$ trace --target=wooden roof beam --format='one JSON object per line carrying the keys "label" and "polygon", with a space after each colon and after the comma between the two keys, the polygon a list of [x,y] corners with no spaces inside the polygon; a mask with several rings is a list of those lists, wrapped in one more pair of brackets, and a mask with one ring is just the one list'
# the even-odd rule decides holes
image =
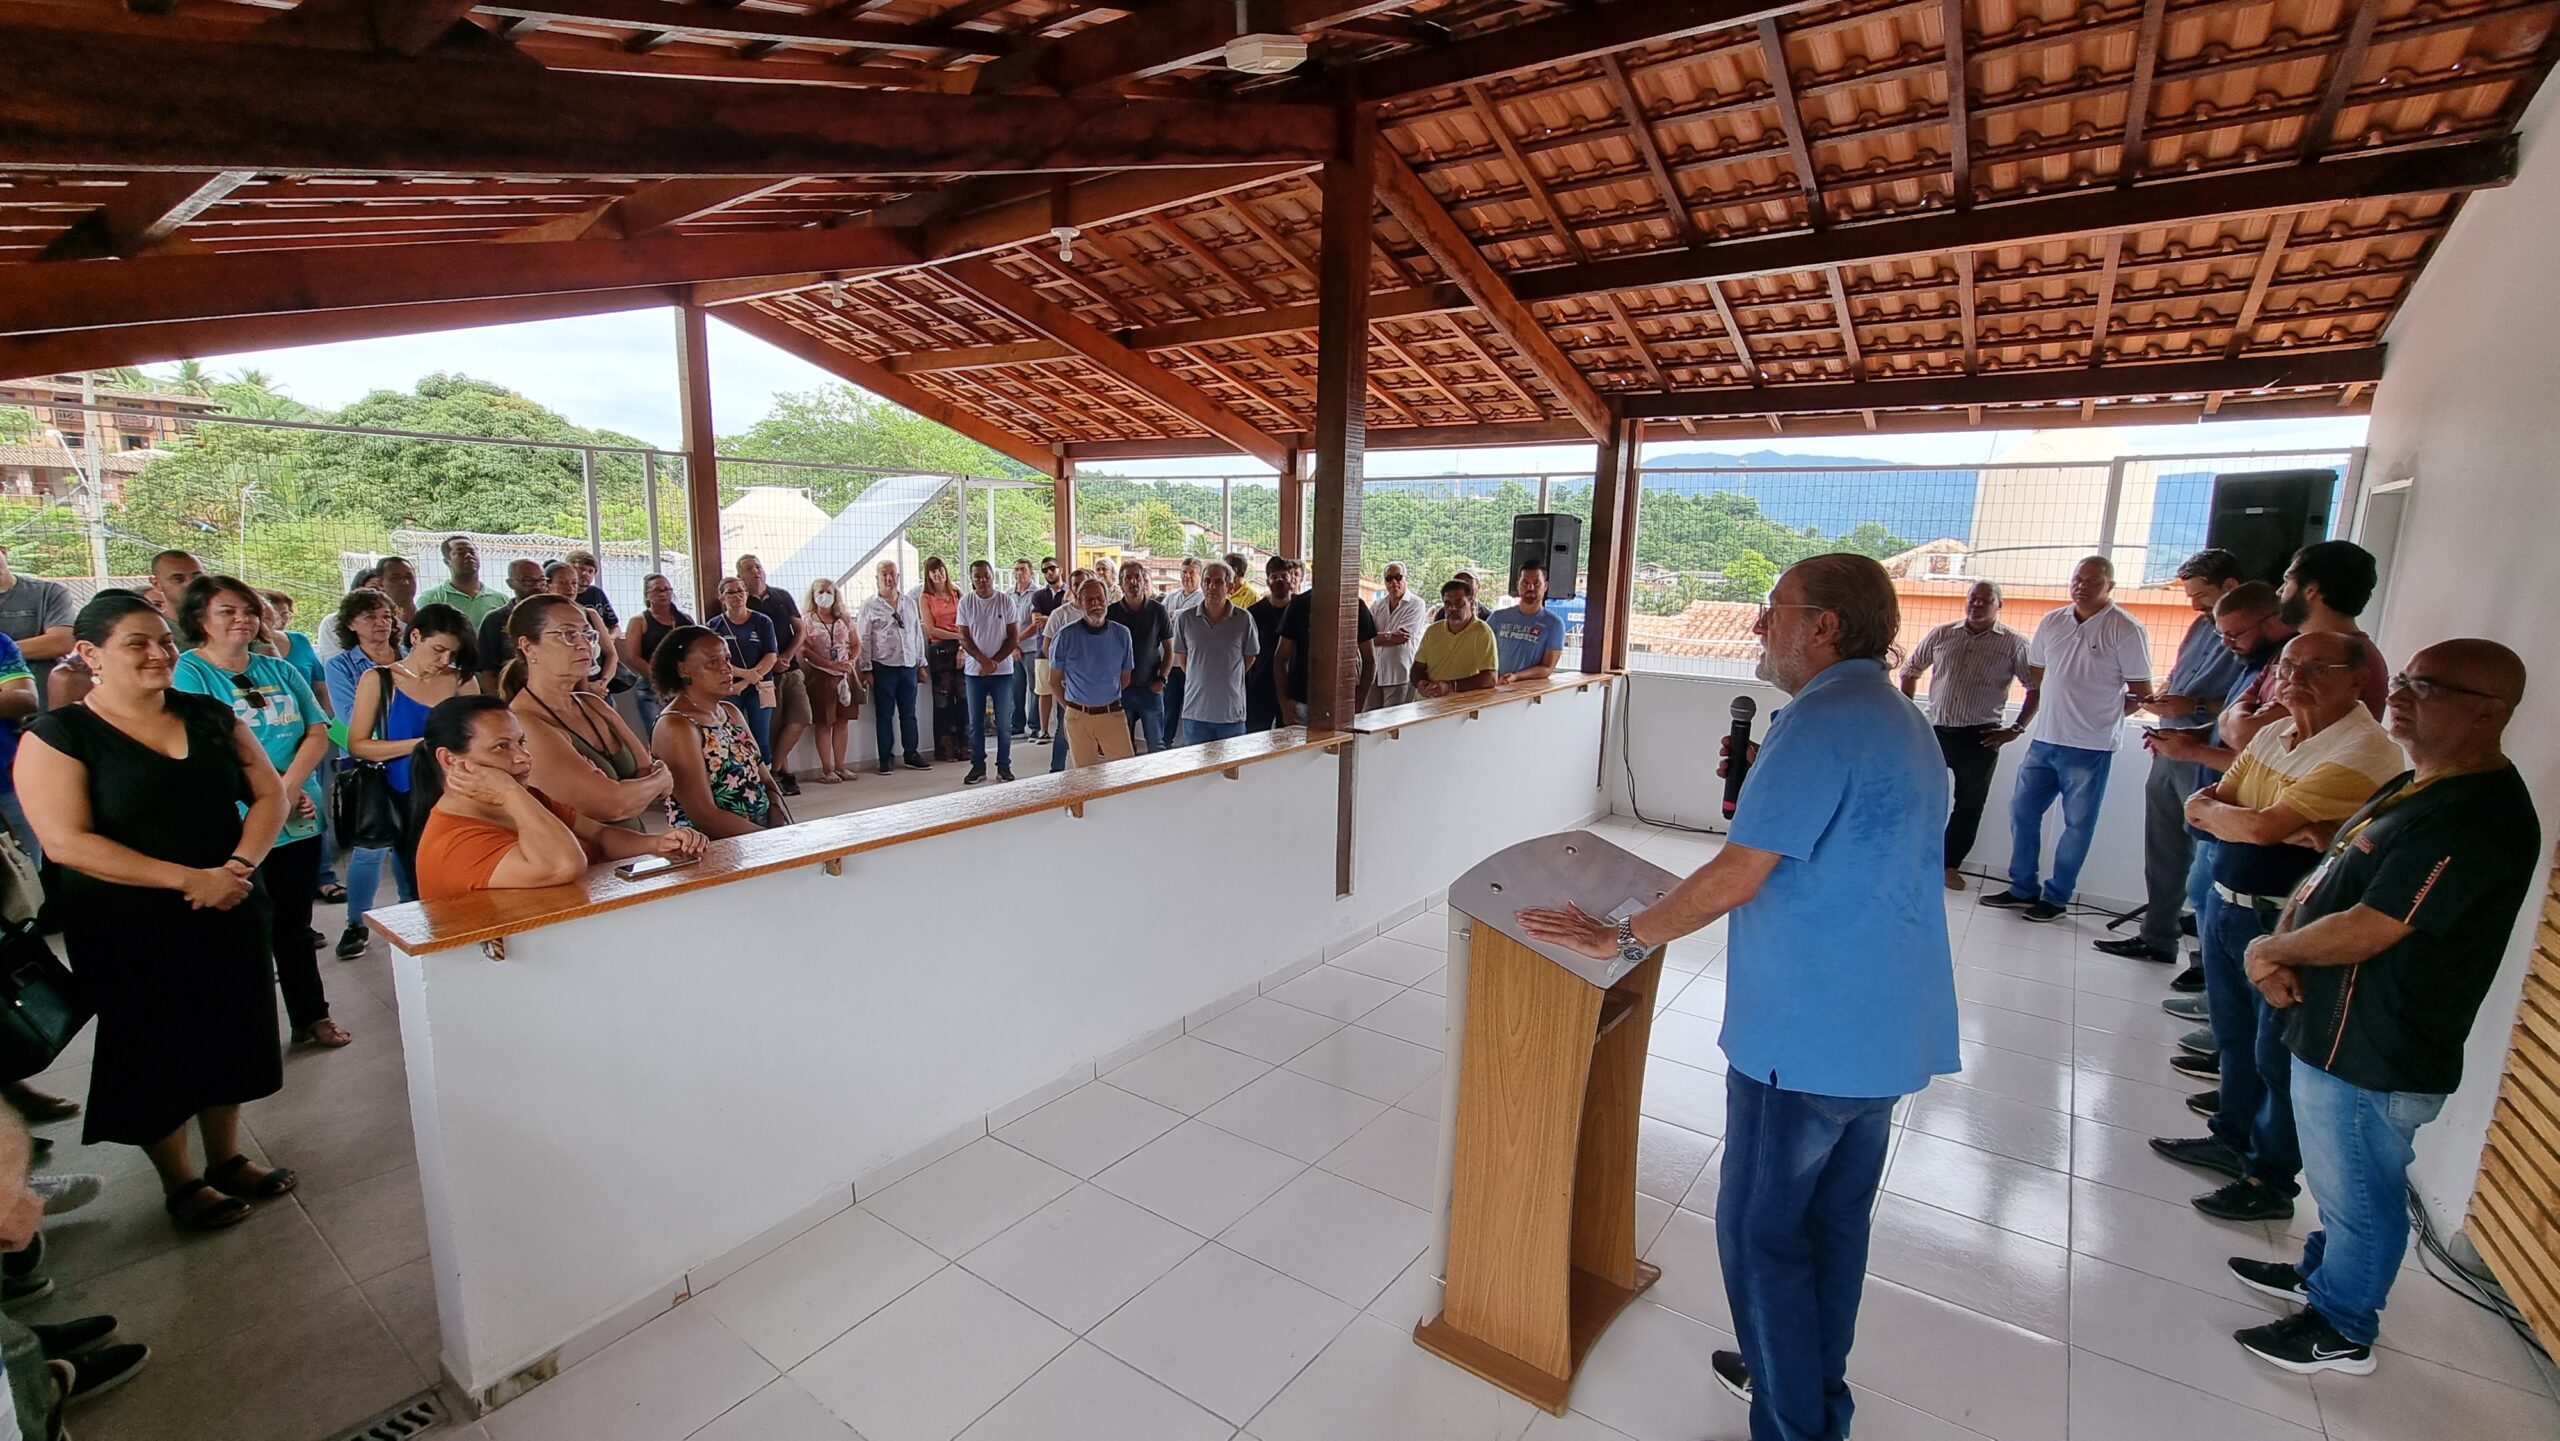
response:
{"label": "wooden roof beam", "polygon": [[1220,58],[1228,42],[1245,34],[1300,33],[1398,8],[1405,0],[1247,0],[1244,24],[1239,24],[1237,0],[1174,0],[1131,10],[1124,17],[1029,46],[978,68],[975,93],[988,94],[1032,86],[1070,96],[1105,89],[1121,82],[1199,66]]}
{"label": "wooden roof beam", "polygon": [[251,171],[219,171],[215,172],[154,172],[131,176],[117,194],[51,241],[38,258],[45,262],[135,256],[164,244],[184,225],[253,179]]}
{"label": "wooden roof beam", "polygon": [[[1683,191],[1669,168],[1650,119],[1621,56],[1612,53],[1598,58],[1613,99],[1625,118],[1628,138],[1663,197],[1673,221],[1676,238],[1683,243],[1696,243],[1703,238]],[[1962,0],[1947,0],[1951,4],[1960,4]]]}
{"label": "wooden roof beam", "polygon": [[2239,357],[2249,348],[2250,339],[2261,313],[2266,294],[2275,279],[2291,235],[2294,216],[2285,214],[2274,217],[2245,297],[2235,315],[2225,353],[2229,357]]}
{"label": "wooden roof beam", "polygon": [[2331,63],[2319,107],[2302,131],[2299,159],[2304,163],[2317,161],[2335,138],[2336,124],[2364,66],[2383,7],[2381,0],[2356,0],[2355,13],[2345,37]]}
{"label": "wooden roof beam", "polygon": [[472,0],[485,13],[512,18],[596,23],[628,28],[645,34],[664,33],[734,41],[778,42],[859,50],[942,51],[981,55],[1001,55],[1011,48],[1003,37],[971,30],[922,35],[917,27],[885,22],[843,19],[829,15],[735,8],[739,0],[673,6],[662,0]]}
{"label": "wooden roof beam", "polygon": [[1566,64],[1644,44],[1688,37],[1720,29],[1742,27],[1814,7],[1824,0],[1617,0],[1608,4],[1570,10],[1551,18],[1515,25],[1451,44],[1360,65],[1339,74],[1340,97],[1361,102],[1384,101]]}
{"label": "wooden roof beam", "polygon": [[0,333],[45,332],[219,318],[681,284],[808,271],[866,271],[913,260],[911,237],[898,231],[845,229],[778,231],[709,238],[661,237],[635,241],[564,241],[492,247],[492,242],[283,250],[159,257],[73,265],[20,267],[0,292]]}
{"label": "wooden roof beam", "polygon": [[[1053,224],[1095,227],[1201,199],[1220,198],[1313,168],[1308,163],[1190,168],[1115,174],[1071,181],[1060,194],[1045,177],[1035,181],[982,182],[977,203],[925,221],[919,250],[926,258],[936,261],[999,249],[1047,237]],[[899,218],[894,208],[881,218]]]}
{"label": "wooden roof beam", "polygon": [[1756,24],[1764,71],[1771,89],[1770,102],[1778,112],[1796,182],[1804,195],[1807,224],[1818,229],[1828,222],[1806,127],[1784,47],[1784,39],[1774,18],[1762,18]]}
{"label": "wooden roof beam", "polygon": [[2144,144],[2159,51],[2165,27],[2166,0],[2144,0],[2134,41],[2132,75],[2125,91],[2126,110],[2117,171],[2118,181],[2129,184],[2141,176],[2140,158]]}
{"label": "wooden roof beam", "polygon": [[2104,367],[2058,366],[1949,378],[1876,380],[1683,393],[1620,396],[1627,415],[1641,419],[1717,418],[2055,402],[2330,386],[2381,378],[2384,349],[2379,345],[2301,354]]}
{"label": "wooden roof beam", "polygon": [[[21,170],[252,170],[344,174],[656,178],[969,173],[1048,170],[1182,168],[1280,162],[1318,163],[1336,148],[1341,120],[1333,107],[1256,102],[1087,100],[668,84],[645,76],[558,73],[427,54],[412,58],[249,43],[221,44],[30,25],[0,26],[0,152]],[[130,103],[133,75],[152,76],[152,105]]]}
{"label": "wooden roof beam", "polygon": [[864,390],[1038,470],[1050,471],[1057,459],[1054,448],[995,426],[970,410],[943,399],[877,365],[806,332],[779,315],[759,307],[741,306],[714,312],[719,321],[787,352]]}
{"label": "wooden roof beam", "polygon": [[1377,196],[1569,412],[1596,438],[1606,434],[1610,421],[1608,407],[1591,384],[1575,368],[1538,319],[1485,258],[1399,154],[1383,143],[1377,150]]}
{"label": "wooden roof beam", "polygon": [[1944,60],[1944,80],[1949,103],[1945,120],[1948,131],[1951,199],[1958,208],[1970,208],[1975,202],[1972,168],[1970,59],[1965,16],[1967,0],[1942,0],[1941,22]]}
{"label": "wooden roof beam", "polygon": [[1287,464],[1287,447],[1194,385],[1171,374],[1109,334],[1004,273],[991,260],[981,257],[954,262],[938,268],[936,274],[1021,326],[1076,353],[1077,357],[1176,415],[1202,427],[1254,459],[1276,470]]}

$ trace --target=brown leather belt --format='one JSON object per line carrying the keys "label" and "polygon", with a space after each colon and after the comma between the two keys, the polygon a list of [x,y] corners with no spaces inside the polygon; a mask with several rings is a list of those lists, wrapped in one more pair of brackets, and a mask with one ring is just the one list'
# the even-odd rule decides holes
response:
{"label": "brown leather belt", "polygon": [[1097,715],[1123,711],[1122,703],[1117,701],[1102,705],[1086,705],[1070,701],[1062,701],[1068,708],[1082,713]]}

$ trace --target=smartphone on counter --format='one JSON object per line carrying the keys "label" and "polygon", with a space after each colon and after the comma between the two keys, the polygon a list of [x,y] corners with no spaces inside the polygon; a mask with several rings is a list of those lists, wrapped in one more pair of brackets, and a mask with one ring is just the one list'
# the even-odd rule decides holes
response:
{"label": "smartphone on counter", "polygon": [[692,866],[699,862],[700,856],[675,856],[659,855],[631,859],[616,866],[613,871],[617,877],[626,880],[637,880]]}

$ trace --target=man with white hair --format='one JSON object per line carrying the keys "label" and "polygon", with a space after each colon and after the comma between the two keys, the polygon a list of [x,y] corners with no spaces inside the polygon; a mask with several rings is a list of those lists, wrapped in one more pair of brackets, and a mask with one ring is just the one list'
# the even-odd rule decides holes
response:
{"label": "man with white hair", "polygon": [[1429,615],[1420,597],[1408,590],[1408,570],[1402,562],[1392,562],[1383,570],[1384,591],[1370,609],[1378,631],[1372,649],[1374,681],[1362,708],[1377,708],[1408,703],[1414,699],[1412,665]]}

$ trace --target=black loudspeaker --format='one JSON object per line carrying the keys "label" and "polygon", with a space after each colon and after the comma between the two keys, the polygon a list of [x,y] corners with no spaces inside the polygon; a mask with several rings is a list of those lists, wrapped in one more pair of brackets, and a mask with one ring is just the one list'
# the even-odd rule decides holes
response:
{"label": "black loudspeaker", "polygon": [[2206,545],[2230,551],[2238,560],[2246,578],[2279,585],[2292,556],[2303,546],[2328,538],[2332,492],[2338,479],[2335,470],[2308,469],[2295,471],[2218,475],[2214,479]]}
{"label": "black loudspeaker", "polygon": [[1577,559],[1580,547],[1580,517],[1565,513],[1531,513],[1515,515],[1508,573],[1508,593],[1517,595],[1519,574],[1524,563],[1542,563],[1546,566],[1549,600],[1573,599],[1578,593]]}

